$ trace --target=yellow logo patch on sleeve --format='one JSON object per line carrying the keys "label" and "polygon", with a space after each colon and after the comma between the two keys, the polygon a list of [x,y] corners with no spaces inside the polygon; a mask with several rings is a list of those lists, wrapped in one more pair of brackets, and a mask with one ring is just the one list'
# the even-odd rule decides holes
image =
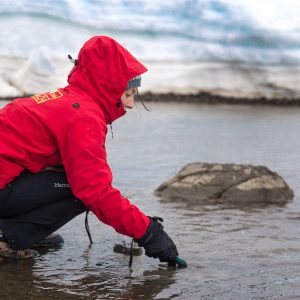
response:
{"label": "yellow logo patch on sleeve", "polygon": [[63,95],[59,90],[55,90],[57,91],[45,93],[32,96],[33,99],[35,100],[37,104],[41,104],[47,101],[48,101],[52,100],[57,99],[63,96]]}

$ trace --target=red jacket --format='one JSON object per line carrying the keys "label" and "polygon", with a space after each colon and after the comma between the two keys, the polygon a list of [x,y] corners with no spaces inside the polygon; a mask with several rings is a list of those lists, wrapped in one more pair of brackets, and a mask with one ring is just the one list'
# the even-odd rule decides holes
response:
{"label": "red jacket", "polygon": [[126,88],[128,80],[148,70],[130,54],[130,53],[111,38],[98,36],[87,41],[78,54],[78,60],[68,77],[69,85],[56,91],[33,96],[29,98],[20,98],[13,101],[0,110],[0,189],[2,189],[24,170],[37,173],[47,166],[63,165],[71,188],[75,196],[79,199],[104,223],[113,226],[117,232],[135,238],[140,238],[145,232],[149,224],[149,219],[136,206],[131,204],[128,199],[124,198],[119,191],[112,186],[112,174],[107,161],[105,146],[105,141],[108,124],[125,114],[120,98]]}

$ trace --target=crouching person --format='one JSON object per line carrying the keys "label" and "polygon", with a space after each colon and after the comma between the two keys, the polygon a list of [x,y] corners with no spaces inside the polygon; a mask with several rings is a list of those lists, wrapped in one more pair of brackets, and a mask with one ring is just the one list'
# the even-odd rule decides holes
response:
{"label": "crouching person", "polygon": [[[112,186],[112,174],[106,158],[105,141],[108,125],[126,113],[126,109],[131,109],[134,105],[134,97],[141,82],[141,74],[148,70],[124,48],[110,37],[96,36],[87,41],[79,52],[78,59],[73,60],[74,66],[68,76],[68,85],[55,91],[37,95],[30,98],[17,98],[0,110],[0,229],[2,233],[0,240],[0,259],[22,259],[34,257],[38,253],[31,249],[34,245],[50,245],[62,243],[62,237],[53,233],[76,216],[88,210],[92,211],[100,221],[113,227],[118,233],[131,237],[141,246],[145,248],[145,254],[175,266],[178,253],[175,245],[163,228],[158,218],[148,217]],[[62,171],[53,166],[63,166]]]}

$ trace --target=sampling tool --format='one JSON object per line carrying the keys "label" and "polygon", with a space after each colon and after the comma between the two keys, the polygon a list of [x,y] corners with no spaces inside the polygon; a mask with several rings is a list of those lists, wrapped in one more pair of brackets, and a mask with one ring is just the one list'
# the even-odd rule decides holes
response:
{"label": "sampling tool", "polygon": [[[113,250],[114,252],[130,256],[129,261],[129,268],[133,267],[132,266],[133,260],[133,256],[138,256],[142,255],[143,252],[141,247],[138,247],[137,242],[136,244],[133,240],[130,242],[123,240],[123,241],[119,243],[115,243]],[[187,265],[186,261],[179,256],[176,256],[176,267],[181,268],[185,268],[188,266]]]}

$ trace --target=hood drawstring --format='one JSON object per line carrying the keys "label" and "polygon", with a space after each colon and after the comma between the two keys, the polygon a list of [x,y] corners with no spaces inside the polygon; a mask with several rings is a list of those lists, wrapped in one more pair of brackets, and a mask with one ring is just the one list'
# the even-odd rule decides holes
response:
{"label": "hood drawstring", "polygon": [[88,218],[89,210],[87,210],[86,213],[85,221],[85,225],[86,231],[90,241],[90,245],[94,244],[93,243],[91,236],[91,235],[88,222]]}
{"label": "hood drawstring", "polygon": [[143,106],[146,111],[150,111],[152,110],[148,108],[144,103],[139,94],[138,89],[137,90],[137,96],[138,100],[142,103]]}

